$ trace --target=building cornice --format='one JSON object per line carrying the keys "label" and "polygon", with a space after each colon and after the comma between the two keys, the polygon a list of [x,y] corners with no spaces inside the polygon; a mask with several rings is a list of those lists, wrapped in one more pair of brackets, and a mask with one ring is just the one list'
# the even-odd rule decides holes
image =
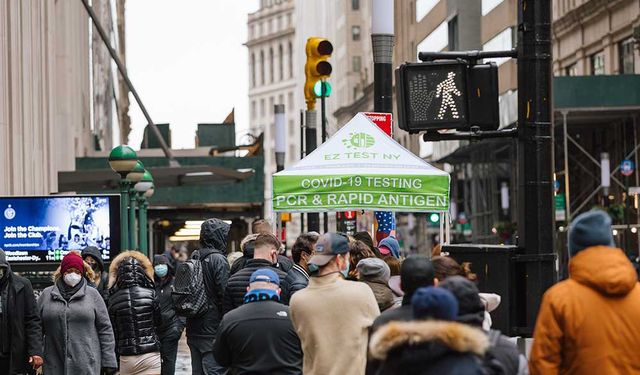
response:
{"label": "building cornice", "polygon": [[290,27],[281,31],[264,36],[254,39],[249,40],[243,44],[249,48],[253,47],[257,45],[269,42],[285,37],[289,36],[294,35],[296,28]]}
{"label": "building cornice", "polygon": [[553,34],[557,36],[562,36],[570,32],[574,29],[603,13],[607,12],[628,0],[590,0],[566,13],[561,17],[553,22]]}

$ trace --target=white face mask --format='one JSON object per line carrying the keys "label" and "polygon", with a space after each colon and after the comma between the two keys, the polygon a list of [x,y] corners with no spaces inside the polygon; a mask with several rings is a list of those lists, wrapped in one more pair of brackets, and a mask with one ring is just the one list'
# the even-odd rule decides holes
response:
{"label": "white face mask", "polygon": [[65,283],[71,287],[74,287],[81,281],[82,277],[81,275],[74,273],[67,273],[69,274],[65,274],[63,280],[64,278]]}

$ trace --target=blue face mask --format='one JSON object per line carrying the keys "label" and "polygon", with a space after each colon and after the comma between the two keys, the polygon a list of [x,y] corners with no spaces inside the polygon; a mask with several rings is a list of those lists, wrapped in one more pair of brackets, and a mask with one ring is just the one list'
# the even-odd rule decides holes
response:
{"label": "blue face mask", "polygon": [[343,276],[345,279],[349,277],[348,276],[350,269],[350,262],[347,261],[347,264],[346,269],[340,271]]}
{"label": "blue face mask", "polygon": [[154,271],[157,276],[161,278],[165,277],[167,275],[168,271],[168,266],[165,264],[159,264],[154,267]]}

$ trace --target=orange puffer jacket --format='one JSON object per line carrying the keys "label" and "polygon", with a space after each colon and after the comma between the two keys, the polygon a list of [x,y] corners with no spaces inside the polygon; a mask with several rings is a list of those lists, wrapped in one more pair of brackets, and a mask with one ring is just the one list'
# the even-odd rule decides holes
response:
{"label": "orange puffer jacket", "polygon": [[544,295],[534,333],[534,338],[530,362],[530,371],[532,375],[547,374],[590,374],[607,375],[640,374],[640,288],[638,284],[637,275],[631,263],[620,249],[601,246],[584,249],[571,258],[569,266],[570,279],[561,282],[549,289]]}

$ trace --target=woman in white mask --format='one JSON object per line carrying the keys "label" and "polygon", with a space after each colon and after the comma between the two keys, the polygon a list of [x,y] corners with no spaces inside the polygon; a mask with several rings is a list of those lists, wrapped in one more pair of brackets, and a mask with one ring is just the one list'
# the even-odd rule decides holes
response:
{"label": "woman in white mask", "polygon": [[44,290],[38,300],[38,309],[42,322],[44,341],[44,372],[48,375],[86,374],[115,373],[117,368],[114,336],[106,306],[99,292],[94,288],[88,286],[84,276],[92,277],[92,271],[77,252],[70,252],[63,259],[59,268],[54,274],[54,284]]}

